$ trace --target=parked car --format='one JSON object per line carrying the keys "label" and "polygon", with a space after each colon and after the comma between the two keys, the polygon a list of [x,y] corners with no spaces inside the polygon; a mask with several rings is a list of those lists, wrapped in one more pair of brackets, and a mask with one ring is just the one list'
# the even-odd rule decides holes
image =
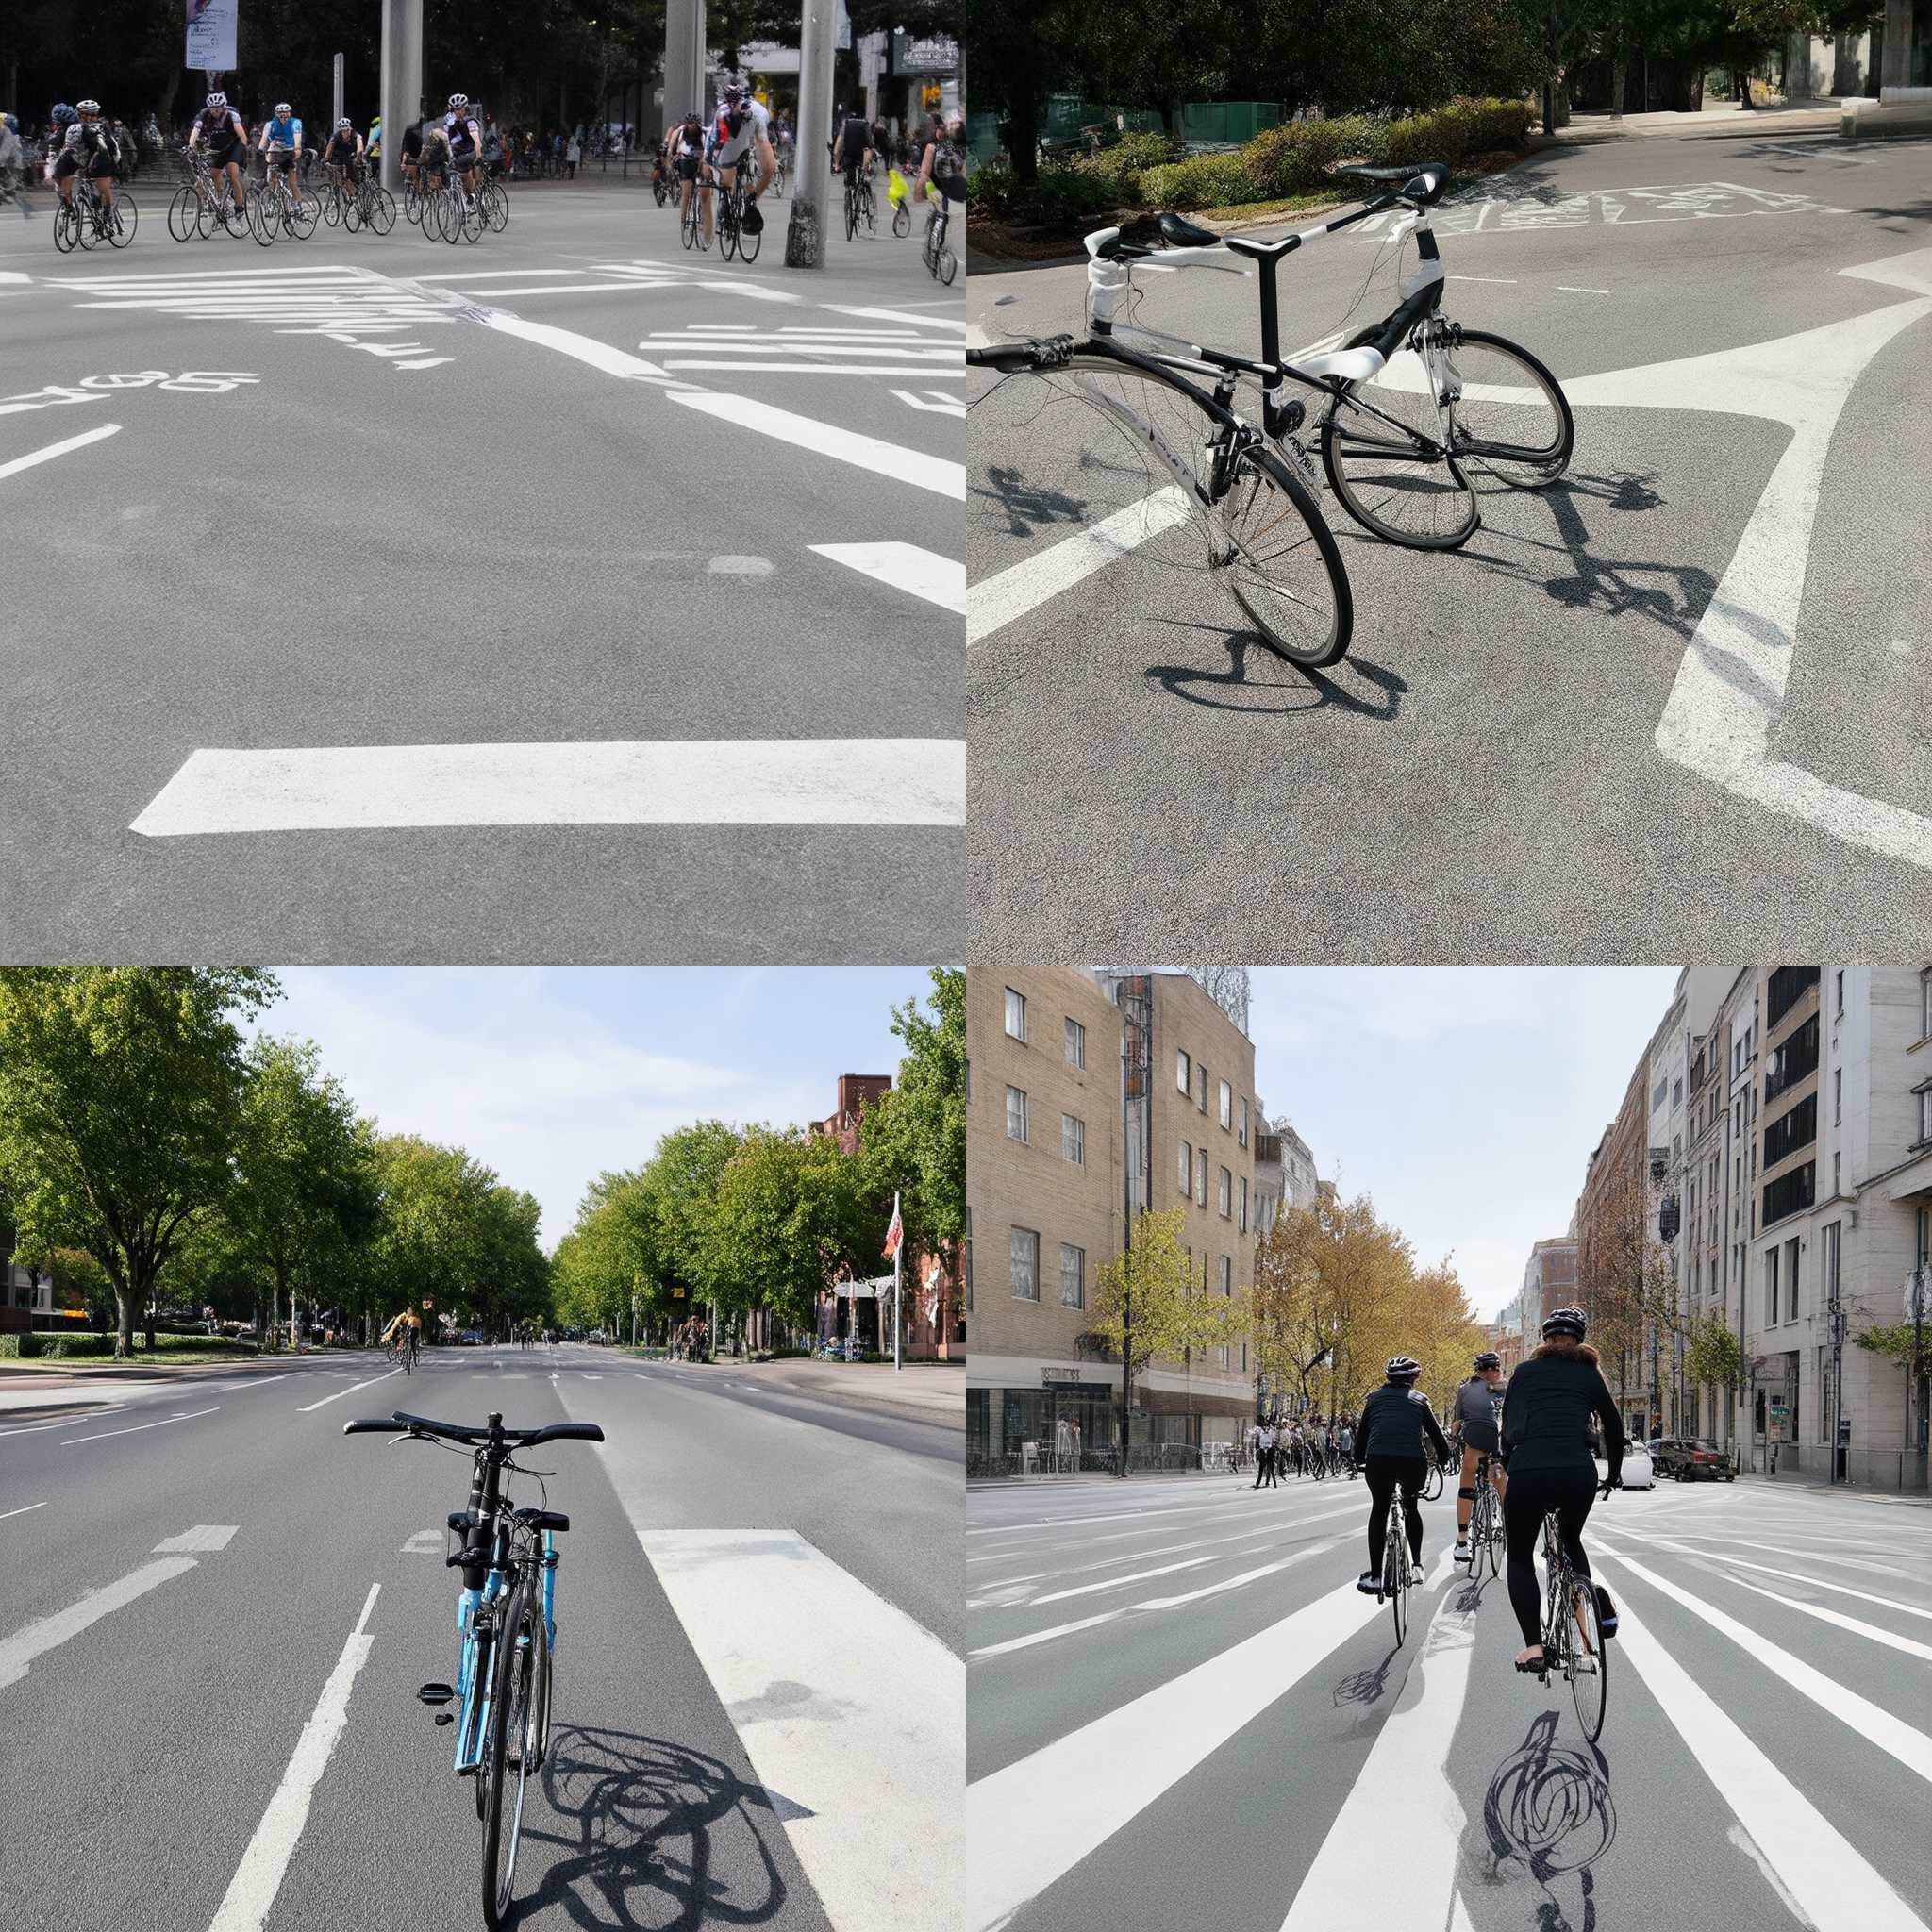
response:
{"label": "parked car", "polygon": [[480,1346],[483,1342],[483,1338],[481,1332],[474,1329],[463,1330],[460,1336],[460,1345],[473,1346]]}
{"label": "parked car", "polygon": [[1703,1480],[1735,1480],[1736,1472],[1727,1454],[1711,1439],[1666,1439],[1659,1440],[1655,1454],[1655,1465],[1658,1476],[1668,1475],[1678,1481]]}

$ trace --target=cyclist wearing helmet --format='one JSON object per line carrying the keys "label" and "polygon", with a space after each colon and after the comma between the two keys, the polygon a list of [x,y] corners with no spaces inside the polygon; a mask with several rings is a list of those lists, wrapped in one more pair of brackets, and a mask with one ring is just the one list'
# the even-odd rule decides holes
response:
{"label": "cyclist wearing helmet", "polygon": [[966,197],[965,168],[965,131],[963,116],[956,114],[941,128],[935,115],[933,128],[922,145],[914,199],[922,202],[928,194],[961,203]]}
{"label": "cyclist wearing helmet", "polygon": [[[768,111],[751,96],[744,81],[733,75],[721,78],[720,107],[710,130],[707,152],[724,190],[729,192],[748,157],[757,159],[758,177],[749,198],[752,204],[774,177],[776,164],[770,139]],[[755,233],[762,225],[762,216],[748,205],[745,226]],[[705,211],[705,240],[708,246],[710,237],[710,205],[708,197]]]}
{"label": "cyclist wearing helmet", "polygon": [[1498,1418],[1504,1392],[1500,1358],[1493,1351],[1484,1351],[1474,1357],[1474,1374],[1458,1386],[1454,1405],[1454,1420],[1461,1448],[1461,1474],[1457,1505],[1457,1552],[1459,1558],[1466,1553],[1478,1461],[1485,1453],[1491,1457],[1490,1476],[1499,1500],[1506,1495],[1506,1474],[1496,1454],[1500,1443]]}
{"label": "cyclist wearing helmet", "polygon": [[25,153],[19,135],[19,125],[16,117],[10,113],[0,118],[0,205],[12,198],[20,208],[24,218],[30,218],[31,211],[15,191],[16,180],[24,166]]}
{"label": "cyclist wearing helmet", "polygon": [[76,179],[86,176],[106,208],[112,208],[114,180],[119,159],[118,148],[108,125],[102,119],[98,101],[83,99],[77,108],[55,108],[55,121],[62,126],[59,148],[53,154],[48,173],[64,200],[72,206]]}
{"label": "cyclist wearing helmet", "polygon": [[1420,1584],[1423,1526],[1418,1499],[1426,1474],[1425,1448],[1445,1463],[1451,1449],[1425,1396],[1414,1386],[1422,1365],[1403,1355],[1388,1361],[1385,1384],[1365,1398],[1354,1434],[1352,1458],[1355,1467],[1366,1472],[1371,1503],[1368,1535],[1369,1566],[1357,1582],[1363,1593],[1375,1594],[1381,1586],[1387,1520],[1391,1496],[1400,1486],[1412,1563],[1410,1584]]}
{"label": "cyclist wearing helmet", "polygon": [[[699,192],[699,175],[705,155],[706,140],[702,117],[693,109],[671,131],[667,143],[667,158],[679,183],[680,221],[689,210],[693,195]],[[706,239],[708,243],[708,184],[706,188]]]}
{"label": "cyclist wearing helmet", "polygon": [[473,204],[478,185],[478,171],[481,160],[481,134],[467,94],[457,92],[448,97],[446,113],[442,124],[453,162],[462,175],[468,199]]}
{"label": "cyclist wearing helmet", "polygon": [[325,166],[337,172],[341,184],[345,189],[360,178],[359,163],[363,153],[363,144],[350,119],[345,116],[338,120],[322,155]]}
{"label": "cyclist wearing helmet", "polygon": [[399,155],[400,171],[406,185],[414,183],[417,178],[424,152],[425,129],[423,120],[413,118],[406,125],[402,135]]}
{"label": "cyclist wearing helmet", "polygon": [[[1601,1485],[1605,1495],[1620,1485],[1624,1441],[1623,1424],[1598,1366],[1597,1352],[1586,1343],[1587,1317],[1576,1308],[1559,1308],[1542,1322],[1541,1343],[1509,1378],[1501,1421],[1501,1448],[1510,1474],[1504,1505],[1508,1595],[1525,1643],[1514,1661],[1521,1671],[1541,1668],[1541,1606],[1534,1554],[1543,1519],[1554,1511],[1568,1558],[1579,1576],[1591,1574],[1580,1534],[1599,1487],[1589,1435],[1592,1415],[1601,1423],[1607,1474]],[[1618,1619],[1606,1591],[1596,1588],[1604,1636],[1613,1636]]]}
{"label": "cyclist wearing helmet", "polygon": [[207,146],[212,171],[228,173],[235,208],[246,208],[242,161],[247,143],[246,127],[223,91],[208,92],[204,108],[191,126],[188,142],[191,157],[197,148]]}
{"label": "cyclist wearing helmet", "polygon": [[382,148],[382,118],[379,113],[373,117],[371,125],[364,146],[364,158],[371,172],[379,178]]}
{"label": "cyclist wearing helmet", "polygon": [[836,131],[832,154],[832,164],[835,173],[842,172],[846,187],[855,187],[861,177],[870,175],[874,152],[871,128],[856,104],[851,111],[834,117]]}
{"label": "cyclist wearing helmet", "polygon": [[303,124],[287,102],[276,103],[272,118],[262,124],[258,136],[258,152],[269,152],[271,166],[279,167],[286,175],[291,175],[298,163],[303,144]]}

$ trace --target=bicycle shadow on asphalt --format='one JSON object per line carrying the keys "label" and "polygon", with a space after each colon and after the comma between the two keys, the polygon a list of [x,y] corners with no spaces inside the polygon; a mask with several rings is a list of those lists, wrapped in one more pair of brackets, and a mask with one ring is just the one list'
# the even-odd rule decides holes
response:
{"label": "bicycle shadow on asphalt", "polygon": [[[520,1919],[555,1906],[580,1926],[691,1932],[699,1926],[764,1924],[782,1912],[789,1891],[766,1843],[767,1821],[778,1819],[772,1796],[757,1782],[744,1782],[721,1759],[679,1743],[605,1728],[558,1724],[541,1780],[556,1824],[548,1830],[525,1810],[524,1839],[543,1850],[549,1860],[539,1888],[519,1908]],[[743,1869],[747,1845],[755,1853],[759,1883],[754,1894],[718,1871]]]}
{"label": "bicycle shadow on asphalt", "polygon": [[[1515,1868],[1529,1874],[1544,1894],[1535,1908],[1535,1932],[1596,1932],[1594,1864],[1613,1844],[1618,1821],[1608,1784],[1608,1762],[1593,1744],[1557,1742],[1558,1712],[1547,1709],[1534,1719],[1522,1745],[1503,1759],[1487,1788],[1483,1822],[1487,1854],[1476,1877],[1492,1890],[1509,1884]],[[1577,1915],[1574,1920],[1564,1908],[1574,1876]]]}
{"label": "bicycle shadow on asphalt", "polygon": [[[1224,638],[1230,663],[1225,671],[1187,665],[1160,664],[1147,666],[1142,676],[1176,700],[1205,708],[1251,714],[1291,716],[1334,708],[1374,720],[1393,721],[1408,686],[1399,675],[1353,653],[1328,672],[1291,664],[1275,655],[1250,633],[1227,633],[1222,626],[1177,623],[1171,627],[1208,631]],[[1334,674],[1347,671],[1376,693],[1366,698],[1342,686]]]}

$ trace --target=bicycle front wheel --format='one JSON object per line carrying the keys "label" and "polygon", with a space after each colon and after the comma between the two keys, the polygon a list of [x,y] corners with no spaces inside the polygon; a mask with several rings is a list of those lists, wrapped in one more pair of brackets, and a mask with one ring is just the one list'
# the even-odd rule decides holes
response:
{"label": "bicycle front wheel", "polygon": [[1588,1580],[1572,1576],[1568,1579],[1570,1625],[1566,1633],[1566,1669],[1577,1719],[1587,1741],[1594,1743],[1601,1734],[1607,1705],[1607,1652],[1602,1634],[1599,1608],[1594,1590]]}
{"label": "bicycle front wheel", "polygon": [[533,1692],[541,1618],[527,1572],[519,1585],[508,1614],[500,1626],[492,1664],[491,1730],[484,1764],[477,1774],[485,1780],[483,1829],[483,1896],[485,1923],[494,1932],[507,1924],[511,1913],[516,1861],[528,1774],[534,1768],[536,1710]]}
{"label": "bicycle front wheel", "polygon": [[741,258],[747,265],[755,260],[759,251],[763,236],[763,229],[748,229],[741,226],[738,233],[738,245]]}
{"label": "bicycle front wheel", "polygon": [[1330,484],[1348,514],[1374,536],[1405,547],[1434,550],[1458,548],[1477,527],[1479,513],[1474,490],[1448,455],[1450,425],[1435,391],[1431,366],[1405,347],[1371,380],[1347,383],[1324,414],[1322,430],[1323,458]]}
{"label": "bicycle front wheel", "polygon": [[1451,400],[1448,406],[1451,445],[1458,458],[1514,489],[1538,489],[1557,481],[1567,468],[1574,449],[1574,417],[1555,375],[1529,352],[1499,337],[1476,330],[1458,329],[1441,352]]}
{"label": "bicycle front wheel", "polygon": [[1401,1521],[1399,1512],[1391,1512],[1384,1560],[1385,1592],[1389,1597],[1394,1623],[1396,1643],[1399,1647],[1405,1640],[1407,1624],[1408,1556],[1406,1527]]}
{"label": "bicycle front wheel", "polygon": [[180,242],[197,234],[199,212],[202,205],[199,194],[192,184],[185,184],[176,190],[170,203],[167,219],[167,225],[171,237]]}
{"label": "bicycle front wheel", "polygon": [[116,195],[113,207],[108,216],[108,239],[111,246],[121,249],[130,244],[138,230],[139,208],[132,196],[125,189]]}

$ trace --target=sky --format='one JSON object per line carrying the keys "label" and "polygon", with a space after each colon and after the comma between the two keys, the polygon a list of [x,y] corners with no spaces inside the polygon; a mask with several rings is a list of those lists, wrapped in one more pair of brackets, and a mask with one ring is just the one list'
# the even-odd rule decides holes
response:
{"label": "sky", "polygon": [[1671,1002],[1678,968],[1611,969],[1504,968],[1256,969],[1249,1023],[1256,1046],[1256,1083],[1271,1119],[1286,1114],[1310,1148],[1323,1179],[1339,1179],[1343,1195],[1371,1194],[1382,1218],[1407,1235],[1424,1265],[1450,1257],[1480,1319],[1492,1320],[1518,1291],[1533,1241],[1566,1233],[1591,1153],[1621,1104],[1632,1070]]}
{"label": "sky", "polygon": [[925,969],[280,969],[284,998],[261,1018],[263,1031],[315,1041],[325,1067],[380,1129],[462,1147],[541,1204],[541,1242],[549,1249],[570,1229],[586,1187],[602,1172],[642,1165],[662,1133],[702,1118],[791,1125],[832,1114],[841,1073],[894,1073],[904,1048],[890,1028],[891,1009],[931,990]]}

